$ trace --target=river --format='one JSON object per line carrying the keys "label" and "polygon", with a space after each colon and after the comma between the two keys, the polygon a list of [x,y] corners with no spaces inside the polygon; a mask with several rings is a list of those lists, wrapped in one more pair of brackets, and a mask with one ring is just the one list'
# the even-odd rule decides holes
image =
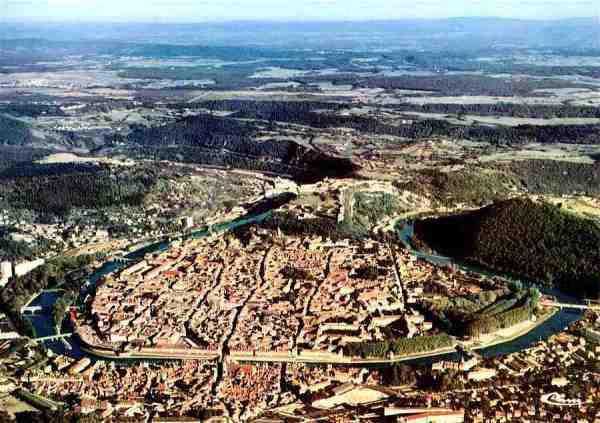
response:
{"label": "river", "polygon": [[[529,348],[534,344],[564,330],[568,326],[582,317],[583,311],[572,309],[561,309],[552,316],[526,334],[513,340],[478,350],[479,354],[484,357],[494,357],[517,352]],[[429,254],[412,249],[411,240],[414,234],[414,228],[412,224],[404,223],[398,233],[403,244],[413,255],[439,266],[453,266],[468,272],[481,274],[488,277],[496,276],[501,278],[510,279],[507,275],[486,270],[462,263],[445,256]],[[543,294],[555,297],[562,303],[581,304],[581,299],[557,289],[526,281],[520,280],[523,285],[535,287],[540,290]],[[458,360],[458,353],[453,353],[429,357],[405,362],[407,364],[430,364],[435,361],[448,360]]]}
{"label": "river", "polygon": [[[485,357],[492,357],[517,352],[528,348],[537,342],[563,330],[582,316],[582,311],[562,309],[528,333],[511,341],[478,350],[478,353]],[[117,358],[113,359],[99,358],[81,350],[79,341],[76,336],[63,341],[45,341],[46,347],[55,353],[78,359],[87,356],[94,360],[100,359],[128,363],[144,361],[161,361],[157,359],[137,359]],[[466,271],[483,274],[487,276],[505,276],[480,269],[457,262],[448,257],[432,255],[413,250],[410,243],[413,234],[411,225],[405,225],[399,232],[402,242],[408,247],[412,254],[437,265],[452,265],[457,266]],[[126,267],[130,263],[118,261],[110,261],[105,263],[89,276],[82,288],[80,294],[80,299],[85,298],[89,289],[105,276]],[[56,334],[51,312],[30,316],[26,316],[33,324],[37,337],[50,336]],[[261,222],[270,216],[271,211],[237,220],[219,226],[212,232],[232,229],[251,223]],[[169,242],[164,241],[144,247],[125,256],[126,259],[135,260],[139,259],[150,253],[160,252],[169,248]],[[581,303],[581,300],[557,289],[548,288],[528,282],[523,283],[536,287],[545,294],[554,296],[563,303]],[[46,310],[50,310],[61,294],[54,292],[42,292],[32,303],[32,305],[42,305]],[[436,361],[445,360],[458,360],[458,353],[431,356],[403,362],[407,364],[426,365]],[[209,231],[203,230],[184,235],[183,239],[201,238],[209,235]],[[70,325],[66,318],[62,332],[70,332]]]}
{"label": "river", "polygon": [[[146,254],[162,252],[169,248],[170,242],[163,241],[145,246],[124,256],[125,260],[115,260],[106,262],[92,273],[84,282],[79,293],[79,301],[83,300],[102,278],[112,273],[120,270],[130,265],[129,261],[142,259]],[[52,291],[48,292],[43,291],[31,302],[31,306],[41,306],[45,309],[42,313],[33,315],[26,314],[22,315],[31,322],[34,328],[36,337],[43,337],[56,335],[52,314],[52,308],[55,302],[61,297],[61,293]],[[130,363],[144,361],[160,361],[160,359],[138,359],[118,358],[110,359],[97,357],[87,352],[82,351],[80,342],[77,335],[63,340],[43,341],[46,347],[55,353],[77,359],[88,357],[94,360],[103,360]],[[214,225],[210,230],[201,230],[182,235],[178,239],[185,240],[202,238],[214,233],[237,228],[252,223],[259,223],[271,216],[271,210],[259,214],[237,219],[230,222]],[[61,329],[62,334],[72,332],[70,322],[66,318]]]}

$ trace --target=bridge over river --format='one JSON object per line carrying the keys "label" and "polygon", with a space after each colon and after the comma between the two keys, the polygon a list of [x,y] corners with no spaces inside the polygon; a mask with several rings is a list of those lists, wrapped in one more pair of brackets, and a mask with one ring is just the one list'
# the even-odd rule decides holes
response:
{"label": "bridge over river", "polygon": [[539,304],[549,307],[553,307],[561,309],[589,310],[600,311],[600,304],[586,303],[588,304],[566,303],[554,301],[542,300]]}
{"label": "bridge over river", "polygon": [[51,335],[32,339],[31,342],[40,343],[47,341],[54,341],[61,340],[63,339],[72,337],[73,333],[63,333],[61,334]]}

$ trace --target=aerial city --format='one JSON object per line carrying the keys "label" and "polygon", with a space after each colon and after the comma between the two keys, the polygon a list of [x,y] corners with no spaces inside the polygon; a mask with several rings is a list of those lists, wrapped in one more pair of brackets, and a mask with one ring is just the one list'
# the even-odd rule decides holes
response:
{"label": "aerial city", "polygon": [[446,1],[299,0],[286,4],[272,0],[152,2],[148,1],[0,1],[0,422],[246,422],[269,423],[377,422],[444,423],[479,422],[600,422],[600,19],[596,1]]}

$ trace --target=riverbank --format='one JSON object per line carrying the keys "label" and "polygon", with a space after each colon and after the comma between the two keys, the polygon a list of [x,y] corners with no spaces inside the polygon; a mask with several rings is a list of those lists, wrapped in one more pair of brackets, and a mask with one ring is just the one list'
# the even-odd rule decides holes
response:
{"label": "riverbank", "polygon": [[[563,329],[581,317],[582,313],[578,311],[559,309],[552,309],[552,311],[545,314],[535,322],[517,330],[509,335],[500,338],[471,348],[492,356],[500,354],[506,354],[522,350],[529,347],[538,340],[547,338],[553,334]],[[489,277],[491,276],[513,281],[513,276],[500,273],[459,262],[449,257],[425,253],[414,249],[411,242],[414,231],[413,224],[401,220],[394,228],[398,235],[401,242],[410,254],[417,258],[438,266],[452,266],[466,272],[475,273]],[[521,281],[524,285],[535,287],[544,294],[560,298],[567,303],[579,303],[582,299],[573,297],[556,288],[549,288],[531,281]]]}
{"label": "riverbank", "polygon": [[179,350],[170,348],[160,349],[153,349],[149,348],[133,352],[132,351],[118,352],[94,347],[81,342],[80,350],[96,357],[114,360],[141,360],[145,359],[170,360],[194,360],[213,361],[219,358],[218,353],[207,352],[202,350],[195,351],[193,350]]}
{"label": "riverbank", "polygon": [[[511,331],[510,335],[500,337],[496,336],[488,342],[480,343],[476,341],[456,342],[451,346],[444,348],[388,358],[371,358],[367,359],[343,356],[333,353],[307,351],[294,354],[283,352],[261,352],[257,354],[249,352],[233,352],[226,357],[239,363],[257,362],[266,363],[279,363],[330,364],[358,366],[363,365],[386,365],[445,355],[454,353],[458,346],[475,350],[481,350],[510,342],[523,336],[540,326],[553,317],[559,311],[554,310],[545,314],[534,322],[530,321],[515,325],[504,330]],[[192,349],[181,351],[174,349],[158,349],[146,348],[136,352],[129,352],[117,353],[95,348],[91,346],[82,346],[82,350],[97,356],[114,359],[154,359],[177,360],[194,360],[198,359],[211,361],[219,358],[218,353]]]}
{"label": "riverbank", "polygon": [[[483,342],[472,341],[468,344],[457,340],[450,346],[441,349],[388,358],[374,358],[364,359],[357,357],[349,357],[333,353],[305,350],[294,355],[289,352],[233,352],[222,358],[242,362],[294,362],[312,364],[332,364],[356,366],[385,366],[403,362],[417,362],[430,363],[437,360],[446,360],[451,355],[456,353],[456,347],[461,346],[481,351],[484,356],[486,351],[493,351],[491,355],[509,353],[527,348],[541,338],[545,338],[561,330],[578,316],[564,311],[553,310],[536,321],[506,329],[502,334]],[[88,355],[94,359],[104,359],[113,361],[146,360],[219,360],[220,357],[217,352],[201,350],[170,348],[150,348],[134,349],[120,353],[88,344],[78,337],[73,340],[73,351],[67,352],[57,343],[47,343],[58,353],[65,354],[78,359]],[[228,229],[263,220],[269,216],[270,212],[248,217],[219,225],[218,230],[212,233],[206,232],[185,233],[184,239],[190,239],[217,234]],[[120,269],[127,265],[126,263],[107,262],[89,279],[91,287],[104,276]],[[142,259],[145,254],[161,251],[169,247],[169,243],[163,242],[147,246],[126,256],[130,260]],[[54,330],[44,323],[49,317],[45,315],[37,318],[34,326],[42,335],[51,335]],[[450,258],[439,256],[432,257],[409,248],[410,253],[426,260],[447,263],[452,262]]]}
{"label": "riverbank", "polygon": [[494,340],[480,344],[476,343],[476,341],[468,341],[463,343],[462,345],[473,350],[481,350],[510,342],[522,337],[544,324],[559,312],[558,310],[554,309],[549,312],[544,314],[534,322],[530,321],[523,322],[506,329],[501,330],[500,332],[508,330],[509,334],[505,336],[500,335],[495,337]]}
{"label": "riverbank", "polygon": [[348,365],[358,366],[377,365],[388,365],[417,359],[449,354],[455,352],[458,342],[451,346],[441,349],[390,358],[374,358],[366,359],[354,357],[339,356],[338,354],[332,353],[302,354],[285,356],[281,355],[274,355],[267,353],[262,353],[257,355],[243,354],[237,354],[233,353],[228,357],[234,361],[241,363],[263,362],[270,363],[298,363],[323,365],[327,364]]}
{"label": "riverbank", "polygon": [[541,317],[534,322],[530,321],[520,323],[504,330],[511,331],[509,335],[500,337],[496,336],[488,342],[480,343],[474,340],[463,342],[457,341],[451,346],[444,348],[388,358],[372,358],[366,359],[342,356],[332,353],[301,353],[296,355],[281,353],[275,353],[261,352],[260,354],[244,353],[233,353],[228,357],[237,362],[267,362],[290,363],[319,364],[360,365],[381,365],[392,364],[455,353],[458,347],[467,348],[473,350],[481,350],[513,341],[529,333],[542,325],[556,314],[558,310],[552,310]]}
{"label": "riverbank", "polygon": [[[456,352],[457,343],[450,347],[426,352],[400,356],[392,358],[377,358],[367,359],[339,356],[333,353],[326,356],[319,354],[319,357],[308,354],[289,355],[264,353],[256,355],[246,353],[240,354],[232,353],[224,358],[240,363],[258,362],[265,363],[297,363],[323,365],[327,364],[348,365],[383,365],[448,354]],[[210,353],[200,350],[177,351],[173,349],[148,349],[148,351],[124,352],[115,352],[81,344],[80,349],[86,353],[95,357],[113,360],[142,360],[146,359],[171,360],[192,360],[215,361],[220,357],[217,353]]]}

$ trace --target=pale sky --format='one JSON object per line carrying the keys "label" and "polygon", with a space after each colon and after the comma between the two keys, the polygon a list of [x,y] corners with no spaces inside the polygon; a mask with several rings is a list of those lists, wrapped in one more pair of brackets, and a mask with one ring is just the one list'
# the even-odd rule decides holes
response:
{"label": "pale sky", "polygon": [[598,16],[600,12],[600,2],[596,0],[0,0],[0,20],[100,21],[189,22],[244,20],[389,20],[397,19],[490,16],[529,19],[549,19]]}

